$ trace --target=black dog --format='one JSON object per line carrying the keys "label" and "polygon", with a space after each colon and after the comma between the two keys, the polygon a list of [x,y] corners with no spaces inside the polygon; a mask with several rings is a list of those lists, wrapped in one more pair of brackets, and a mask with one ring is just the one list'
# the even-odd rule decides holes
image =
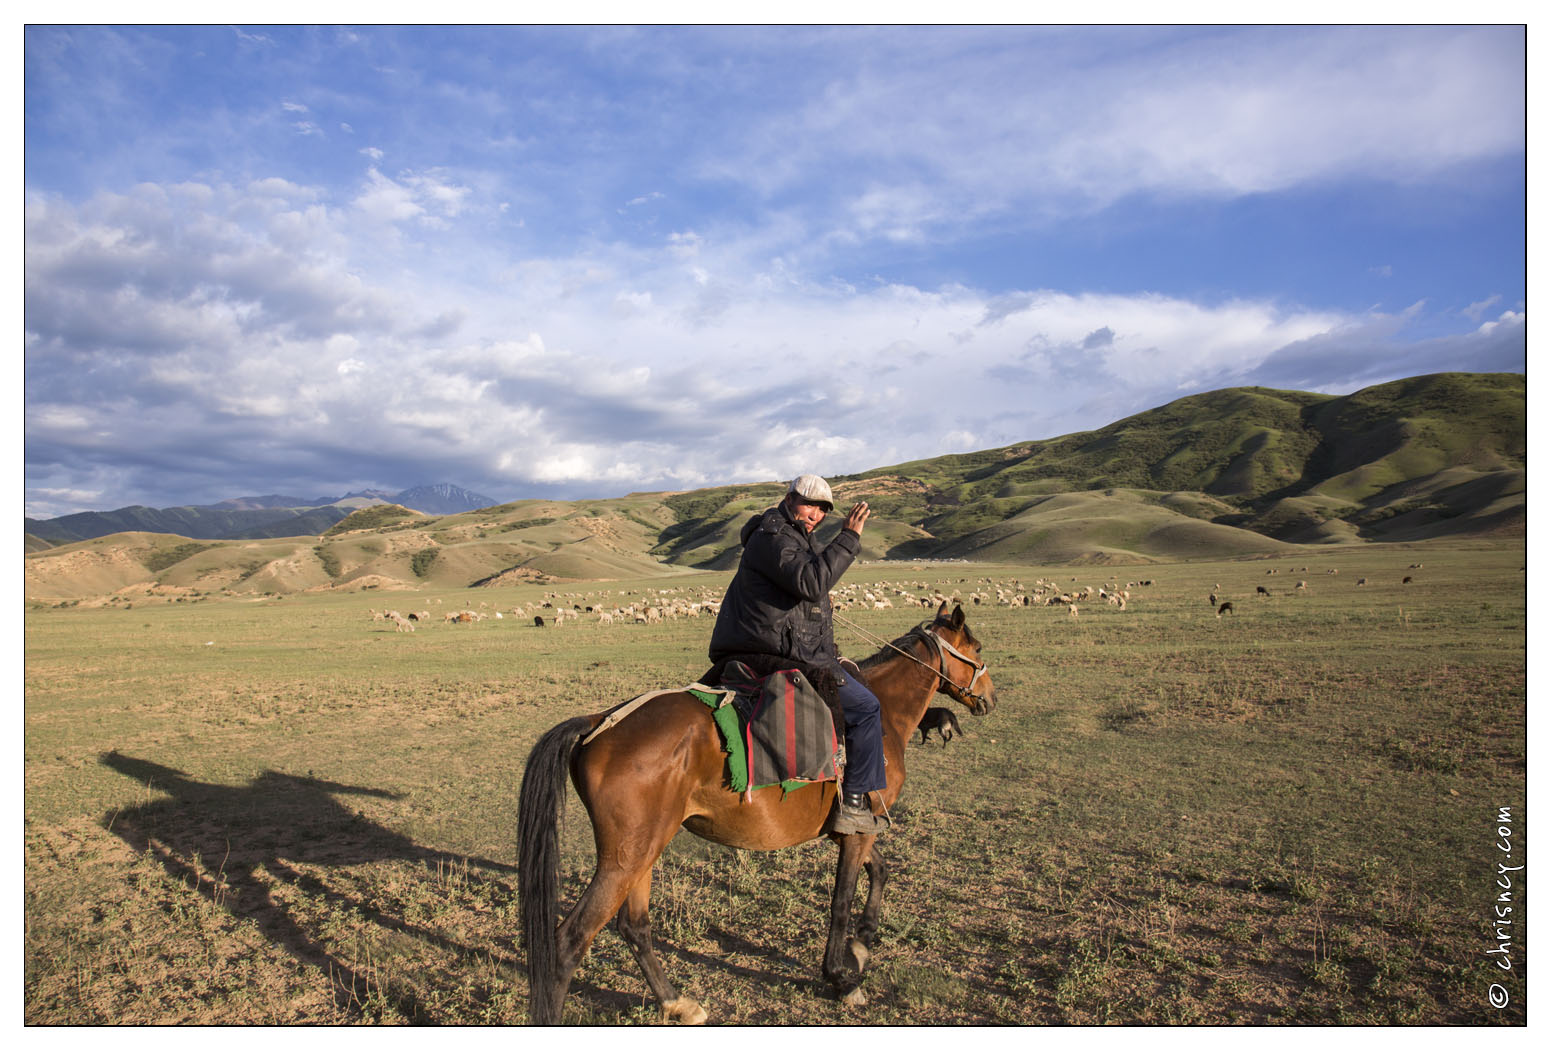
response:
{"label": "black dog", "polygon": [[940,707],[932,707],[927,710],[919,724],[922,743],[925,744],[930,730],[936,729],[943,740],[944,748],[954,735],[963,733],[955,714],[951,709]]}

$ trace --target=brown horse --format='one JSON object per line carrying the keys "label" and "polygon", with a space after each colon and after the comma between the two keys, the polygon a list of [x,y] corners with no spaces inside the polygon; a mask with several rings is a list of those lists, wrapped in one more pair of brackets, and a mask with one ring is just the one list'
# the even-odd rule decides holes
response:
{"label": "brown horse", "polygon": [[[529,753],[519,803],[519,884],[530,989],[530,1023],[555,1025],[575,970],[598,932],[614,916],[667,1020],[703,1023],[707,1012],[669,983],[653,949],[648,911],[653,865],[681,826],[708,840],[741,849],[768,850],[798,845],[823,835],[838,790],[834,781],[809,785],[784,796],[778,785],[744,795],[729,788],[724,746],[706,704],[686,692],[661,694],[584,744],[609,712],[573,718],[549,730]],[[995,706],[995,691],[961,609],[943,603],[936,616],[860,664],[864,679],[880,701],[887,780],[880,802],[886,809],[904,788],[906,747],[934,693],[942,692],[980,716]],[[852,1004],[865,1003],[859,988],[879,921],[886,867],[875,849],[876,835],[830,835],[840,846],[822,974]],[[591,819],[597,856],[595,873],[577,904],[557,923],[558,825],[568,774]],[[863,867],[869,875],[869,892],[854,940],[846,938],[853,896]]]}

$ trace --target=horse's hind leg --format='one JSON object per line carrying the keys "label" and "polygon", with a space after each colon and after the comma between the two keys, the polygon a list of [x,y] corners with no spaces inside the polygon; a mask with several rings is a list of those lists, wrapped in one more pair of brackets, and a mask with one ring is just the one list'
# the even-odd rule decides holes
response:
{"label": "horse's hind leg", "polygon": [[617,929],[631,949],[644,974],[652,993],[661,1005],[664,1021],[676,1020],[696,1026],[706,1021],[707,1013],[695,1000],[681,995],[667,978],[653,947],[649,911],[651,872],[649,868],[631,889],[617,916]]}
{"label": "horse's hind leg", "polygon": [[561,922],[555,932],[555,982],[542,991],[549,1009],[542,1017],[560,1020],[561,1008],[574,973],[598,933],[618,909],[627,892],[629,880],[626,874],[617,869],[606,870],[600,867],[579,900]]}

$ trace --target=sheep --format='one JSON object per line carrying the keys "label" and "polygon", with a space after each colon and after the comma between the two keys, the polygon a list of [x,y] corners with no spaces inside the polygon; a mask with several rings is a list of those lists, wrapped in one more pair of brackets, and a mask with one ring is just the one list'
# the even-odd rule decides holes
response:
{"label": "sheep", "polygon": [[1218,605],[1216,614],[1219,619],[1224,613],[1233,613],[1232,601],[1226,601]]}
{"label": "sheep", "polygon": [[541,628],[545,626],[544,618],[540,615],[535,615],[533,619],[533,626]]}
{"label": "sheep", "polygon": [[389,611],[386,618],[392,621],[395,625],[395,631],[400,632],[406,631],[415,632],[415,627],[408,620],[396,611]]}
{"label": "sheep", "polygon": [[1263,586],[1257,586],[1257,595],[1262,595],[1268,597],[1272,596],[1269,590]]}

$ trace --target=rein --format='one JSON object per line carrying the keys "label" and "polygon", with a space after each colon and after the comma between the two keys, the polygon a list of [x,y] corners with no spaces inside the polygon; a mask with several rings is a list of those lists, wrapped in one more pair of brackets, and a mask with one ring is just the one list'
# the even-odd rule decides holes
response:
{"label": "rein", "polygon": [[[928,628],[932,621],[925,621],[911,629],[905,637],[921,637],[936,647],[940,667],[933,667],[913,654],[889,641],[875,635],[838,613],[832,611],[832,616],[870,642],[892,649],[925,668],[945,683],[951,696],[955,695],[961,700],[966,698],[983,705],[987,699],[973,691],[988,669],[986,664],[964,654]],[[968,664],[975,670],[968,687],[959,687],[946,673],[946,658],[950,655]]]}

